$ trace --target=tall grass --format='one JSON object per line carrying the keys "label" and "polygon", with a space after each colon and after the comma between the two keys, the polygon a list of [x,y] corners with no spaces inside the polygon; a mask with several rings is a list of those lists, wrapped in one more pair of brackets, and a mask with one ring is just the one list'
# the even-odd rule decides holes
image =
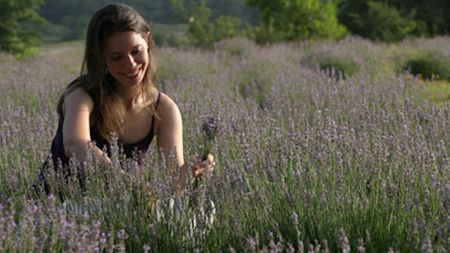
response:
{"label": "tall grass", "polygon": [[[78,66],[81,57],[64,57],[64,50],[44,54],[24,62],[1,56],[0,68],[9,70],[1,73],[0,88],[0,251],[39,252],[146,252],[305,252],[449,252],[450,244],[450,104],[447,99],[438,105],[421,96],[422,81],[379,66],[394,64],[389,46],[356,39],[347,40],[338,44],[326,43],[281,44],[262,47],[240,39],[220,42],[213,51],[181,50],[170,48],[159,48],[157,54],[160,74],[159,87],[176,101],[183,115],[185,152],[187,156],[202,153],[201,130],[202,120],[212,116],[220,118],[223,129],[213,150],[217,164],[215,172],[204,180],[199,190],[193,190],[189,177],[184,199],[176,198],[176,168],[165,168],[165,162],[158,160],[156,145],[152,147],[142,167],[132,160],[121,163],[120,146],[114,145],[114,166],[106,171],[92,158],[82,165],[73,164],[71,176],[66,179],[50,170],[48,176],[54,195],[35,194],[32,189],[40,165],[47,157],[57,121],[55,106],[60,91],[74,76],[66,66]],[[323,52],[324,47],[334,55],[356,59],[360,71],[343,79],[337,79],[307,63],[316,52]],[[397,45],[397,54],[415,47],[429,47],[435,43],[442,46],[443,53],[450,52],[447,38],[410,43]],[[80,167],[88,177],[82,189],[77,177]],[[190,204],[194,196],[199,198],[195,205]]]}

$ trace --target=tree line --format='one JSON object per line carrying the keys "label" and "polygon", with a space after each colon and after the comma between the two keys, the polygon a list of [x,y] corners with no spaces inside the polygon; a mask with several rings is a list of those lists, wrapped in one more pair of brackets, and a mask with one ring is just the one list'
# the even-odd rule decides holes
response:
{"label": "tree line", "polygon": [[[165,24],[163,31],[156,34],[156,38],[169,44],[186,44],[205,47],[219,40],[235,36],[246,36],[260,43],[269,43],[281,41],[293,41],[315,39],[340,39],[351,34],[378,41],[394,42],[413,37],[424,37],[450,34],[450,1],[446,0],[208,0],[125,0],[121,2],[134,6],[151,24]],[[32,54],[40,43],[40,36],[44,36],[47,41],[73,40],[82,38],[90,16],[101,7],[110,2],[106,0],[0,0],[0,50],[11,52],[17,55],[25,55]],[[184,41],[172,36],[167,26],[184,25],[187,37]]]}

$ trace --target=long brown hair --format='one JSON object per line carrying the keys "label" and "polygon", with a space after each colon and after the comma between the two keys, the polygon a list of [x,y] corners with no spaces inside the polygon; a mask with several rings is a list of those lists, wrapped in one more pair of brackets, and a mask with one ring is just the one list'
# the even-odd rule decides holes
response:
{"label": "long brown hair", "polygon": [[76,88],[81,87],[90,95],[94,102],[93,112],[91,114],[90,120],[97,128],[100,134],[105,138],[110,140],[113,133],[120,135],[124,112],[123,106],[119,101],[116,87],[113,81],[113,77],[105,72],[106,66],[103,54],[103,46],[106,39],[117,32],[132,31],[139,33],[146,39],[148,45],[149,61],[147,69],[143,79],[140,93],[148,102],[150,111],[155,115],[155,95],[157,91],[155,84],[156,76],[156,67],[154,57],[154,45],[149,25],[146,22],[132,7],[122,4],[109,4],[95,13],[91,19],[88,27],[86,40],[84,57],[79,78],[67,86],[58,103],[58,114],[63,118],[63,109],[64,97]]}

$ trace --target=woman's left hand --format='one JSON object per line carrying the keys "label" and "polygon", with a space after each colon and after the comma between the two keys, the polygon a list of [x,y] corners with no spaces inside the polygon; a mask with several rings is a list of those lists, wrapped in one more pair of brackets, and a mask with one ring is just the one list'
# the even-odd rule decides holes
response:
{"label": "woman's left hand", "polygon": [[204,174],[207,173],[211,173],[214,169],[215,163],[213,155],[209,154],[205,160],[197,159],[197,161],[194,161],[191,171],[193,176],[196,178],[197,178],[201,179]]}

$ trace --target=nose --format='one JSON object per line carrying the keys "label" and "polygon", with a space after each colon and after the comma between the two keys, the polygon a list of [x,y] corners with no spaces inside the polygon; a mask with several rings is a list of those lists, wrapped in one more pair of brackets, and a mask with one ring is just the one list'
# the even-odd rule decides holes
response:
{"label": "nose", "polygon": [[137,64],[133,56],[131,55],[130,55],[127,57],[126,66],[128,69],[133,69]]}

